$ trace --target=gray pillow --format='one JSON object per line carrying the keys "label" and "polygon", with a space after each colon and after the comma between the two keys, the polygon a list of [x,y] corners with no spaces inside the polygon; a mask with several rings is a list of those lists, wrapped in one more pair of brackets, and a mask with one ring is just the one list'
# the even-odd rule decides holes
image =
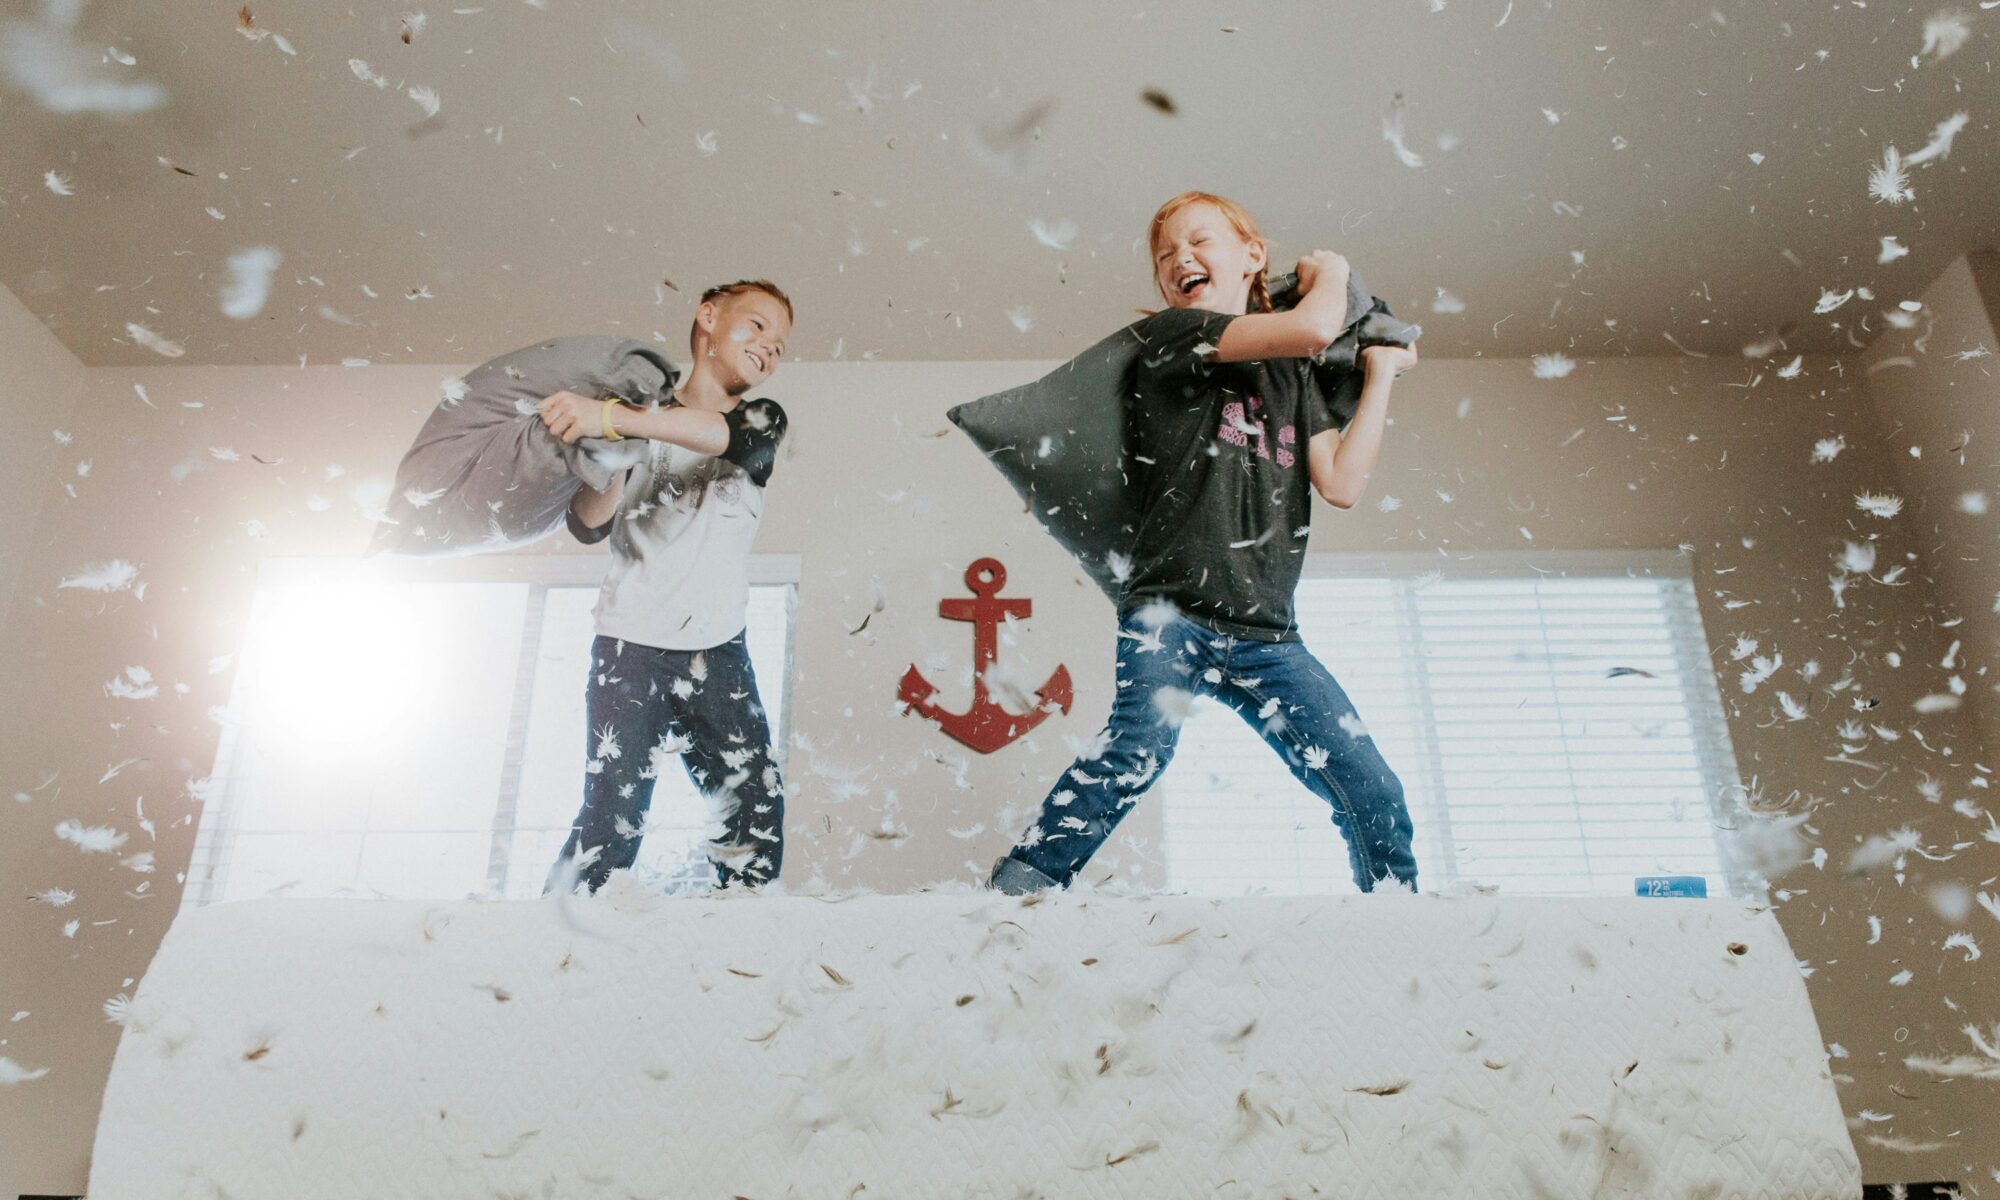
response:
{"label": "gray pillow", "polygon": [[494,358],[465,375],[463,396],[443,400],[431,414],[397,469],[394,490],[368,550],[424,556],[447,556],[510,548],[534,541],[562,527],[570,501],[583,483],[600,489],[640,459],[647,444],[639,438],[615,442],[589,437],[567,446],[547,431],[536,412],[542,398],[564,389],[594,398],[619,398],[635,404],[655,403],[671,393],[679,372],[658,350],[629,338],[613,336],[558,337]]}
{"label": "gray pillow", "polygon": [[[953,407],[947,414],[1001,472],[1037,518],[1116,605],[1123,591],[1111,568],[1112,557],[1130,555],[1140,515],[1136,488],[1126,473],[1126,403],[1142,344],[1128,325],[1036,381]],[[1347,324],[1340,336],[1312,363],[1313,377],[1342,428],[1357,409],[1362,382],[1358,356],[1364,346],[1378,344],[1414,345],[1421,329],[1395,318],[1384,302],[1370,295],[1358,274],[1350,272]],[[1289,311],[1298,301],[1295,276],[1288,274],[1270,280],[1273,308]]]}

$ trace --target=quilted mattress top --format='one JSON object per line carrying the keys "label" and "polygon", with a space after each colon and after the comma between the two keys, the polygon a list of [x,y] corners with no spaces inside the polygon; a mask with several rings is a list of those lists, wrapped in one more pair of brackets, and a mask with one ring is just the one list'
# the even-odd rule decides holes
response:
{"label": "quilted mattress top", "polygon": [[1395,896],[1211,899],[1065,894],[1027,903],[985,892],[914,895],[464,903],[262,900],[193,911],[173,926],[129,1010],[97,1131],[92,1200],[168,1197],[538,1196],[812,1198],[1513,1197],[1858,1197],[1860,1176],[1801,977],[1771,913],[1731,901]]}

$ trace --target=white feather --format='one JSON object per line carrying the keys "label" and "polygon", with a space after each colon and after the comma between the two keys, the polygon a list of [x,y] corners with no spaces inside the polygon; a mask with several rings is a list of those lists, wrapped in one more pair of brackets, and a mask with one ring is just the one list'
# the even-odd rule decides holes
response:
{"label": "white feather", "polygon": [[1855,497],[1856,507],[1878,518],[1887,519],[1895,517],[1902,509],[1902,500],[1892,494],[1861,493]]}
{"label": "white feather", "polygon": [[1871,168],[1868,187],[1869,194],[1876,200],[1898,205],[1915,198],[1914,193],[1909,184],[1900,153],[1891,145],[1885,149],[1883,161]]}
{"label": "white feather", "polygon": [[261,313],[267,302],[272,278],[283,257],[279,251],[269,246],[258,246],[237,251],[228,260],[231,282],[221,291],[220,304],[223,314],[235,320],[249,320]]}
{"label": "white feather", "polygon": [[1566,377],[1574,370],[1576,363],[1566,355],[1561,353],[1537,354],[1530,360],[1535,379],[1557,379]]}
{"label": "white feather", "polygon": [[142,324],[134,323],[127,323],[126,330],[129,336],[140,345],[168,358],[179,358],[184,356],[186,350],[180,343],[172,341],[157,334]]}
{"label": "white feather", "polygon": [[42,109],[61,114],[99,113],[129,114],[153,111],[164,104],[168,96],[160,86],[149,81],[121,79],[107,72],[98,51],[72,35],[79,5],[46,4],[39,20],[10,21],[0,28],[0,77],[32,98]]}
{"label": "white feather", "polygon": [[1408,147],[1405,130],[1405,112],[1403,103],[1399,98],[1392,106],[1391,112],[1381,121],[1381,137],[1390,144],[1397,159],[1402,165],[1412,168],[1423,168],[1424,159]]}
{"label": "white feather", "polygon": [[125,674],[115,677],[104,685],[106,693],[115,698],[134,700],[152,699],[159,693],[158,685],[153,682],[149,671],[139,666],[126,667]]}
{"label": "white feather", "polygon": [[128,836],[108,826],[85,826],[75,819],[66,819],[55,827],[56,835],[62,840],[72,843],[85,853],[113,853],[126,842]]}
{"label": "white feather", "polygon": [[0,1054],[0,1086],[13,1086],[41,1078],[49,1074],[49,1068],[29,1069],[6,1056]]}
{"label": "white feather", "polygon": [[1904,166],[1919,165],[1934,159],[1948,158],[1956,134],[1964,130],[1969,121],[1969,113],[1959,112],[1936,125],[1933,130],[1930,141],[1921,149],[1903,158]]}
{"label": "white feather", "polygon": [[1051,225],[1037,217],[1028,223],[1029,230],[1040,243],[1050,248],[1058,250],[1069,250],[1071,241],[1077,236],[1078,229],[1074,222],[1066,219]]}
{"label": "white feather", "polygon": [[1939,61],[1957,52],[1971,36],[1968,16],[1964,12],[1956,10],[1944,10],[1926,19],[1923,26],[1923,43],[1918,55],[1934,55],[1933,61]]}
{"label": "white feather", "polygon": [[123,591],[133,586],[139,570],[133,565],[122,560],[114,560],[106,563],[89,565],[76,575],[65,579],[58,584],[59,588],[85,590],[109,593]]}

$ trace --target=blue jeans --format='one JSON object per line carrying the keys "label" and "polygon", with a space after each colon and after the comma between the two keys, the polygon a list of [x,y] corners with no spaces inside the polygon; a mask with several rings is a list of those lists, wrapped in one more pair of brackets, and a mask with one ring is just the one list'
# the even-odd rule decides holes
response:
{"label": "blue jeans", "polygon": [[1078,758],[1051,790],[1035,823],[995,869],[992,885],[1015,894],[1069,883],[1171,761],[1191,696],[1211,696],[1239,713],[1285,761],[1297,779],[1330,806],[1332,821],[1345,839],[1355,882],[1365,893],[1386,877],[1414,887],[1413,829],[1400,782],[1363,728],[1341,687],[1302,642],[1256,642],[1223,635],[1177,614],[1155,629],[1129,612],[1120,618],[1116,691],[1110,720],[1095,745],[1099,753]]}
{"label": "blue jeans", "polygon": [[635,862],[655,779],[670,757],[678,757],[694,784],[726,813],[721,837],[709,847],[719,886],[761,884],[777,878],[782,865],[784,797],[745,639],[741,634],[725,644],[698,652],[660,649],[600,636],[594,638],[586,698],[588,717],[584,801],[546,886],[557,886],[573,860],[596,855],[575,869],[593,893],[615,869],[628,868]]}

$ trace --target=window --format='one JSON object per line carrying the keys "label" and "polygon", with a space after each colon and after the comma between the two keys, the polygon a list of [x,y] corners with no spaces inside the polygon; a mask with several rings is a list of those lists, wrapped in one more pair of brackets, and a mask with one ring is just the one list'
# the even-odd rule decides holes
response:
{"label": "window", "polygon": [[[452,898],[472,894],[537,896],[580,803],[585,740],[584,693],[601,559],[597,556],[507,556],[436,561],[268,562],[262,568],[183,905],[274,894]],[[747,641],[781,757],[785,745],[792,603],[798,561],[789,555],[753,558]],[[668,771],[658,782],[638,869],[664,876],[669,885],[697,886],[709,877],[698,843],[705,837],[706,806],[684,774]]]}
{"label": "window", "polygon": [[[1429,556],[1311,556],[1296,599],[1301,634],[1342,685],[1403,784],[1416,832],[1420,882],[1429,889],[1460,880],[1499,885],[1503,893],[1630,894],[1635,876],[1668,873],[1705,876],[1710,894],[1750,894],[1755,885],[1733,869],[1716,832],[1738,778],[1686,562],[1674,554],[1486,554],[1462,563]],[[1326,805],[1291,778],[1283,763],[1234,712],[1205,699],[1185,724],[1178,757],[1162,781],[1170,886],[1203,894],[1352,892],[1345,846]]]}

